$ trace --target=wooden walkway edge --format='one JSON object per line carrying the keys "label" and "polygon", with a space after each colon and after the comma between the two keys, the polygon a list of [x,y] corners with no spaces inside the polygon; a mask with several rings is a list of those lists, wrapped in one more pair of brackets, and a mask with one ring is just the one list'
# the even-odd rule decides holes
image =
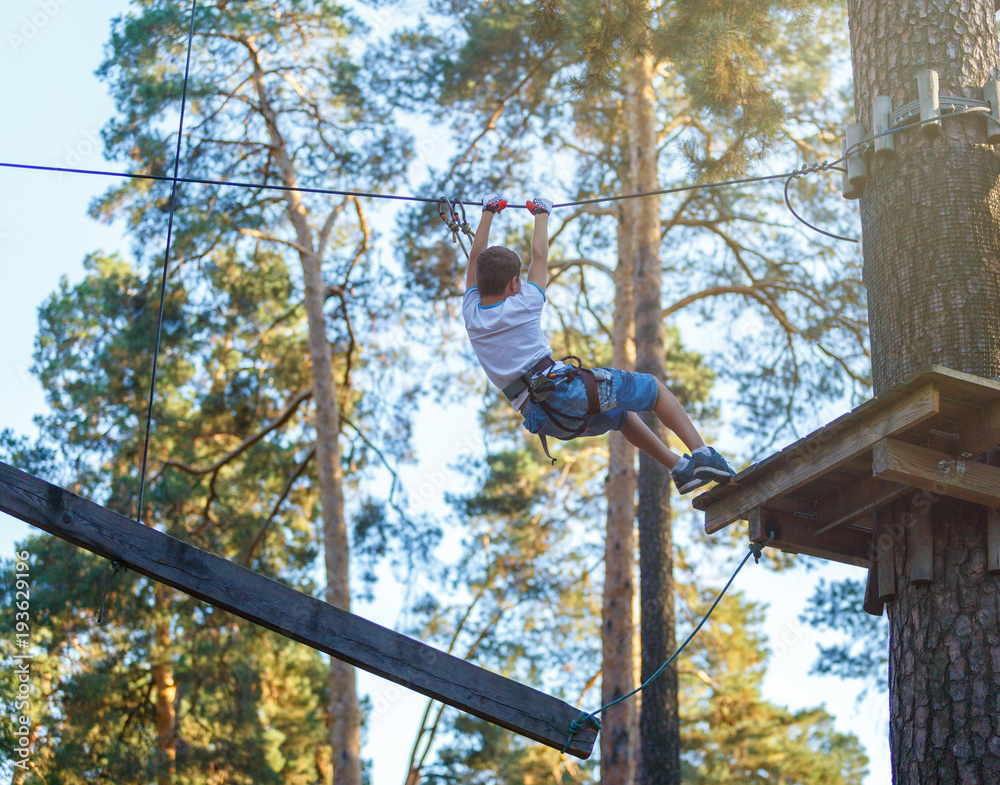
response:
{"label": "wooden walkway edge", "polygon": [[[565,702],[330,605],[234,563],[169,536],[33,476],[0,462],[0,507],[2,511],[105,558],[122,562],[130,569],[355,666],[561,751],[567,741],[570,725],[581,712]],[[577,732],[566,752],[583,759],[590,757],[598,731],[590,724]]]}

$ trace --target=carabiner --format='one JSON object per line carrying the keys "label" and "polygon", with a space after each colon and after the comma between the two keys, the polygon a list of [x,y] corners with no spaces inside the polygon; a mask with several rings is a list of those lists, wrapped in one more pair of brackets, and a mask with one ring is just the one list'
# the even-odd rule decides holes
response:
{"label": "carabiner", "polygon": [[467,220],[464,202],[461,192],[459,191],[455,204],[461,209],[460,217],[458,210],[453,207],[455,219],[459,226],[460,230],[470,238],[474,238],[475,234],[469,225]]}

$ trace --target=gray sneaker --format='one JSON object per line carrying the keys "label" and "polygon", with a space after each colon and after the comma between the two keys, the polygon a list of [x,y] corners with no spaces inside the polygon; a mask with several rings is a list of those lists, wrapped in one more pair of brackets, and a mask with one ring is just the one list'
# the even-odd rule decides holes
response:
{"label": "gray sneaker", "polygon": [[723,484],[727,483],[734,477],[735,473],[724,458],[713,448],[709,447],[709,454],[694,453],[692,457],[692,465],[689,467],[695,477],[703,481],[702,484],[713,481]]}
{"label": "gray sneaker", "polygon": [[679,493],[684,494],[696,489],[708,483],[709,479],[701,479],[695,475],[694,470],[697,464],[690,456],[685,454],[684,458],[688,459],[687,465],[681,470],[676,469],[671,471],[671,477]]}

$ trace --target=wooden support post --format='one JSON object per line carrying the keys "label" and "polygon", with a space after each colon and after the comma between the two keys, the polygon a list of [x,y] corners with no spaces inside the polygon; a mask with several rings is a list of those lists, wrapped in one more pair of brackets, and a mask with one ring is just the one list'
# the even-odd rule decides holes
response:
{"label": "wooden support post", "polygon": [[929,506],[923,505],[916,513],[908,529],[908,571],[911,582],[918,583],[928,583],[933,581],[933,542],[932,511]]}
{"label": "wooden support post", "polygon": [[867,613],[874,616],[882,616],[884,612],[884,603],[878,598],[878,562],[876,557],[869,568],[867,574],[863,604],[863,610]]}
{"label": "wooden support post", "polygon": [[[580,716],[579,710],[557,699],[325,603],[229,561],[154,530],[49,483],[0,462],[0,510],[103,557],[123,562],[130,569],[370,672],[561,751],[569,738],[570,724]],[[589,722],[576,733],[566,751],[580,758],[590,757],[598,729]]]}
{"label": "wooden support post", "polygon": [[987,141],[991,144],[1000,144],[1000,82],[993,80],[988,80],[985,84],[983,90],[983,95],[984,99],[990,106],[990,114],[986,116],[987,134]]}
{"label": "wooden support post", "polygon": [[876,512],[875,547],[878,568],[877,593],[879,601],[884,603],[893,599],[896,594],[896,578],[895,573],[897,549],[893,528],[894,516],[894,505]]}
{"label": "wooden support post", "polygon": [[887,160],[895,156],[894,135],[880,136],[889,130],[889,122],[892,109],[892,99],[888,96],[875,96],[872,101],[872,121],[873,127],[872,132],[875,137],[874,148],[876,157]]}
{"label": "wooden support post", "polygon": [[769,535],[767,534],[766,527],[765,511],[761,508],[757,507],[749,511],[748,516],[748,537],[751,543],[760,543],[766,541]]}
{"label": "wooden support post", "polygon": [[859,193],[863,190],[868,178],[867,165],[865,157],[865,150],[859,144],[864,138],[865,129],[861,124],[855,123],[848,126],[846,132],[846,139],[847,149],[851,151],[847,158],[848,181]]}
{"label": "wooden support post", "polygon": [[987,566],[989,571],[995,573],[1000,572],[1000,511],[992,507],[987,507],[987,543],[988,557]]}
{"label": "wooden support post", "polygon": [[917,72],[917,77],[920,120],[927,123],[922,126],[922,130],[929,135],[934,135],[940,132],[941,123],[940,119],[939,90],[938,75],[936,71],[928,69]]}
{"label": "wooden support post", "polygon": [[876,476],[913,487],[922,488],[938,494],[966,500],[987,506],[1000,506],[1000,469],[968,459],[956,458],[947,454],[892,439],[884,439],[875,445],[873,451],[873,471]]}
{"label": "wooden support post", "polygon": [[[843,162],[842,184],[842,195],[844,199],[853,200],[860,198],[861,193],[861,189],[851,183],[849,179],[847,160]],[[847,155],[848,144],[846,138],[842,142],[842,157]]]}

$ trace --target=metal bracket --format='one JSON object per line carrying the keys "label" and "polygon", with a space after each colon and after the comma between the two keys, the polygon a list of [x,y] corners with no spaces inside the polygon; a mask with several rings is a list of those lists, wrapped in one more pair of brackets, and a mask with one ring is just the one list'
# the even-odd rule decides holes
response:
{"label": "metal bracket", "polygon": [[938,462],[937,467],[942,474],[948,474],[954,466],[955,471],[961,474],[966,473],[967,461],[975,457],[973,454],[968,452],[964,452],[952,460],[947,460],[943,459]]}

